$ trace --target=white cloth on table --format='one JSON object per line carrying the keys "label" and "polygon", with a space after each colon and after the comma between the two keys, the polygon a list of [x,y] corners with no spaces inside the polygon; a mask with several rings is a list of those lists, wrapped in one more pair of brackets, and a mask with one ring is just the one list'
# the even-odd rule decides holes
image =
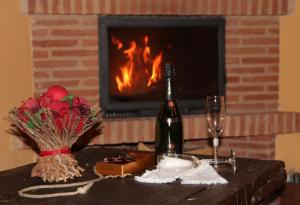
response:
{"label": "white cloth on table", "polygon": [[144,174],[140,176],[135,176],[135,180],[146,183],[167,183],[176,181],[176,179],[180,179],[182,184],[207,184],[205,185],[214,184],[225,184],[229,182],[219,175],[212,166],[209,165],[205,160],[198,165],[199,166],[194,167],[190,161],[182,159],[174,158],[169,158],[161,161],[154,170],[146,170]]}

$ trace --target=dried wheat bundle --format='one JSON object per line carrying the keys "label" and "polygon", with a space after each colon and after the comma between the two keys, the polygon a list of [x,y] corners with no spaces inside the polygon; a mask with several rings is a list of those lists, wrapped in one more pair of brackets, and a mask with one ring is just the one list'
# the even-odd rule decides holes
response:
{"label": "dried wheat bundle", "polygon": [[48,89],[48,91],[36,99],[28,98],[20,107],[12,109],[9,114],[9,118],[13,123],[34,140],[40,150],[40,157],[31,174],[32,177],[40,177],[45,181],[53,182],[54,181],[65,181],[75,177],[79,177],[84,170],[79,166],[77,161],[72,155],[70,150],[73,144],[77,141],[79,137],[89,129],[96,123],[100,123],[102,119],[100,109],[94,108],[91,109],[84,98],[74,96],[69,94],[65,88],[58,86],[53,86]]}

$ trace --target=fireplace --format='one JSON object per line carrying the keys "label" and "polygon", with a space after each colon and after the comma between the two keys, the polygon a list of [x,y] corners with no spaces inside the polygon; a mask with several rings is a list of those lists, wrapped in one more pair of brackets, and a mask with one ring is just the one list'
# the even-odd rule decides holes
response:
{"label": "fireplace", "polygon": [[99,16],[99,59],[100,100],[102,109],[106,118],[155,116],[157,114],[163,89],[161,69],[162,64],[166,62],[171,62],[176,66],[175,87],[180,109],[183,114],[193,114],[204,113],[204,105],[206,96],[216,94],[225,95],[225,67],[224,62],[225,54],[224,50],[225,38],[225,19],[221,17],[153,16]]}
{"label": "fireplace", "polygon": [[[106,42],[99,42],[99,33],[103,32],[99,26],[99,15],[106,15],[125,18],[125,16],[131,16],[137,18],[145,18],[145,15],[151,15],[156,18],[164,16],[188,18],[204,18],[222,16],[225,20],[225,37],[226,103],[227,112],[225,129],[219,154],[228,154],[231,147],[236,150],[237,156],[248,157],[257,157],[267,159],[273,158],[275,154],[275,134],[300,132],[300,115],[296,113],[281,112],[278,105],[279,73],[279,16],[291,14],[294,8],[294,0],[274,0],[270,1],[262,0],[194,0],[190,1],[174,0],[157,0],[153,1],[137,0],[127,0],[113,1],[101,0],[97,1],[89,0],[63,0],[59,1],[47,0],[21,0],[23,13],[30,14],[31,18],[32,58],[33,81],[35,95],[41,94],[49,86],[55,84],[63,85],[74,94],[85,96],[94,106],[106,100],[99,97],[100,91],[104,85],[100,73],[104,63],[99,58],[102,52],[101,44]],[[94,144],[110,144],[148,142],[154,142],[155,117],[140,117],[138,118],[120,118],[104,119],[103,133],[92,140]],[[207,129],[204,115],[200,114],[183,115],[184,131],[184,137],[187,141],[186,148],[202,146],[201,142],[207,142]],[[152,46],[153,37],[149,35],[148,45]],[[15,143],[14,148],[23,148],[23,144]],[[152,56],[156,56],[157,52],[153,49]],[[174,60],[175,67],[180,67]]]}

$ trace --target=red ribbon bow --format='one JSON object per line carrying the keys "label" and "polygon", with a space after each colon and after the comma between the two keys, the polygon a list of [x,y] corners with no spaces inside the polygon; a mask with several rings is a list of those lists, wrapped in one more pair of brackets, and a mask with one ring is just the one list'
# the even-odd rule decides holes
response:
{"label": "red ribbon bow", "polygon": [[70,148],[66,147],[65,147],[61,149],[51,150],[41,151],[40,154],[41,157],[52,156],[52,155],[63,154],[70,154],[71,152]]}

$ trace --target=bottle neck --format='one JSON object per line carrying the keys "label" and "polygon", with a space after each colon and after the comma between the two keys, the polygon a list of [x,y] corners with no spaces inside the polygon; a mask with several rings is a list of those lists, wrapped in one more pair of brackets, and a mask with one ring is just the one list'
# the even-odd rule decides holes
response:
{"label": "bottle neck", "polygon": [[173,84],[173,79],[170,77],[168,77],[164,80],[166,81],[165,83],[166,89],[165,96],[166,94],[165,99],[165,100],[170,101],[168,100],[173,100],[175,99],[175,95],[173,86],[174,82]]}

